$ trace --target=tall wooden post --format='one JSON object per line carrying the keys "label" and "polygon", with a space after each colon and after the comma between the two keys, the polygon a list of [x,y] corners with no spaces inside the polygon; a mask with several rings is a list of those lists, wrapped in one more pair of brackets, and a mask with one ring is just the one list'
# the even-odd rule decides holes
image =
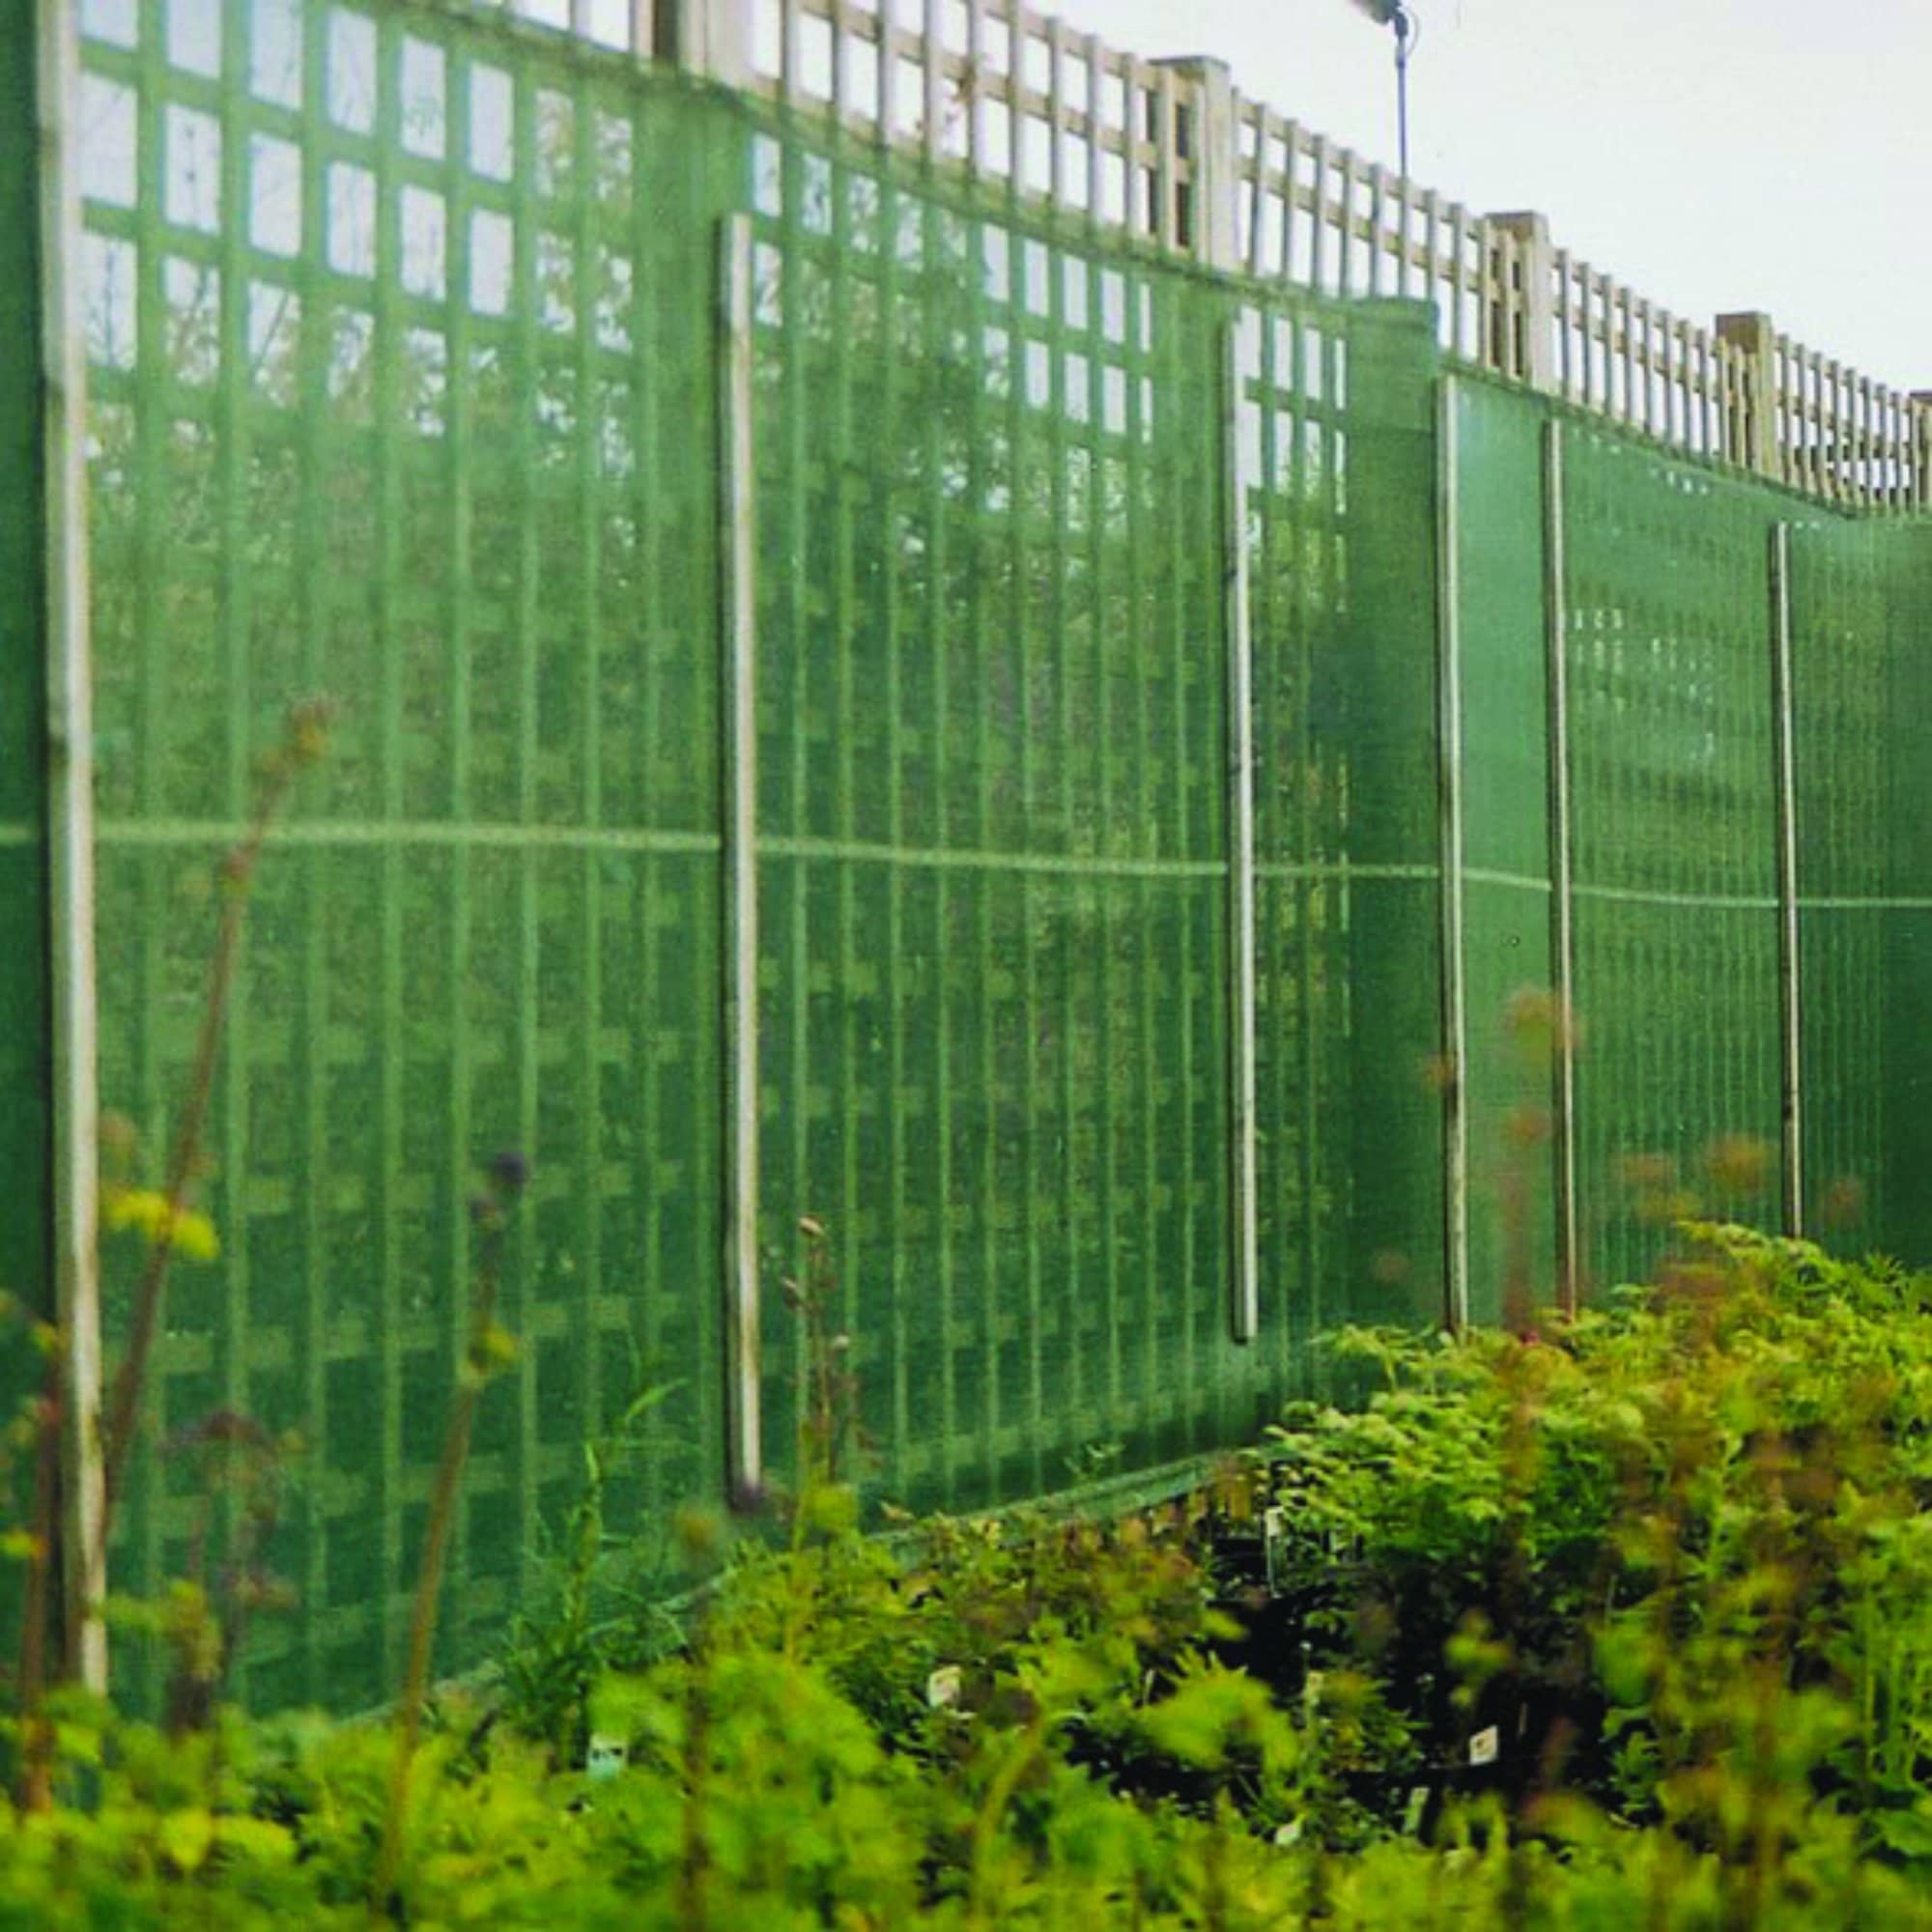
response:
{"label": "tall wooden post", "polygon": [[1776,423],[1776,337],[1772,318],[1763,312],[1749,311],[1719,314],[1715,324],[1718,338],[1737,353],[1741,385],[1727,403],[1724,454],[1760,475],[1778,476],[1782,473]]}
{"label": "tall wooden post", "polygon": [[0,580],[13,587],[0,613],[0,924],[11,942],[0,958],[0,1068],[8,1093],[0,1137],[12,1196],[0,1243],[0,1267],[20,1272],[6,1284],[57,1322],[63,1336],[60,1557],[68,1663],[89,1689],[105,1689],[105,1641],[97,1611],[101,1593],[97,1096],[90,673],[84,496],[85,350],[78,272],[80,208],[75,160],[78,69],[76,10],[59,0],[35,0],[8,11],[0,27],[0,335],[13,349],[0,362],[0,481],[10,512],[0,523]]}
{"label": "tall wooden post", "polygon": [[1190,179],[1181,208],[1180,231],[1192,256],[1205,266],[1231,271],[1240,267],[1237,205],[1239,176],[1235,97],[1229,65],[1211,57],[1193,56],[1161,63],[1189,85],[1181,112],[1180,143],[1190,164]]}
{"label": "tall wooden post", "polygon": [[1911,393],[1911,473],[1905,506],[1921,510],[1932,508],[1932,390],[1918,390]]}
{"label": "tall wooden post", "polygon": [[1556,390],[1558,362],[1555,330],[1554,257],[1548,218],[1535,212],[1510,212],[1486,216],[1485,272],[1490,284],[1485,296],[1492,317],[1489,332],[1492,361],[1497,370],[1546,393]]}
{"label": "tall wooden post", "polygon": [[751,0],[640,0],[638,13],[638,47],[659,60],[729,86],[744,88],[752,83],[753,36]]}

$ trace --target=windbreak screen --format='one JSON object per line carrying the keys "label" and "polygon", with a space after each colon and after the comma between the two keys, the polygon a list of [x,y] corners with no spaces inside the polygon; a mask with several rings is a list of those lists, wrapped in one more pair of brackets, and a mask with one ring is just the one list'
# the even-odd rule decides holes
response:
{"label": "windbreak screen", "polygon": [[1932,813],[1925,809],[1924,789],[1932,765],[1932,527],[1922,523],[1885,531],[1878,551],[1888,648],[1882,673],[1889,698],[1885,737],[1889,766],[1884,830],[1890,896],[1883,944],[1888,1026],[1881,1060],[1886,1177],[1882,1183],[1883,1217],[1876,1238],[1886,1249],[1918,1265],[1932,1264],[1932,1190],[1924,1182],[1932,1168]]}
{"label": "windbreak screen", "polygon": [[1467,1293],[1470,1319],[1485,1321],[1558,1301],[1556,1057],[1567,1050],[1569,1029],[1558,993],[1553,914],[1552,746],[1547,569],[1548,515],[1545,475],[1553,425],[1545,405],[1526,392],[1463,377],[1456,380],[1443,433],[1453,438],[1454,504],[1447,536],[1454,552],[1455,684],[1460,701],[1462,1078],[1466,1119]]}
{"label": "windbreak screen", "polygon": [[[730,181],[731,129],[636,72],[429,8],[162,1],[83,9],[82,138],[99,795],[100,1076],[113,1180],[155,1185],[192,1062],[218,901],[215,869],[249,812],[252,771],[293,699],[320,694],[337,706],[332,745],[263,853],[213,1099],[202,1201],[219,1232],[219,1259],[177,1261],[117,1561],[117,1585],[143,1594],[191,1571],[207,1510],[195,1432],[225,1411],[301,1439],[269,1566],[294,1588],[293,1613],[259,1617],[240,1690],[255,1701],[371,1702],[392,1687],[481,1244],[469,1207],[491,1156],[514,1151],[533,1173],[507,1242],[500,1312],[521,1351],[481,1402],[445,1596],[445,1662],[472,1662],[526,1594],[583,1471],[582,1444],[639,1385],[675,1384],[610,1498],[613,1527],[717,1488],[718,861],[710,167]],[[111,1348],[126,1332],[138,1249],[126,1234],[108,1241],[104,1316]]]}
{"label": "windbreak screen", "polygon": [[1649,1278],[1680,1214],[1700,1212],[1774,1226],[1780,1220],[1781,1067],[1776,777],[1769,495],[1673,461],[1638,443],[1579,427],[1565,433],[1563,519],[1577,1060],[1577,1167],[1586,1288]]}
{"label": "windbreak screen", "polygon": [[[31,16],[21,12],[19,28],[0,36],[0,99],[20,105],[0,127],[0,336],[9,346],[0,378],[0,580],[8,588],[0,607],[0,1172],[9,1177],[0,1204],[0,1291],[9,1319],[0,1357],[0,1406],[17,1418],[38,1393],[46,1366],[12,1319],[51,1320],[56,1314],[53,1126],[58,1055],[54,1035],[53,856],[49,839],[48,690],[59,686],[44,654],[64,634],[42,588],[48,552],[43,509],[47,491],[41,280],[39,148]],[[17,1629],[27,1566],[14,1562],[0,1578],[0,1624]],[[26,1521],[26,1496],[15,1487],[15,1521]]]}
{"label": "windbreak screen", "polygon": [[[54,1065],[48,951],[47,761],[45,757],[47,606],[40,587],[45,554],[43,438],[37,152],[32,111],[0,126],[0,337],[11,346],[0,379],[0,490],[9,508],[0,521],[0,581],[10,587],[0,607],[0,922],[9,942],[0,952],[0,1170],[11,1177],[0,1217],[0,1289],[42,1318],[53,1314],[49,1162]],[[23,31],[0,37],[0,97],[31,106],[34,97],[32,36]],[[14,1414],[36,1372],[25,1363],[0,1371],[0,1398]]]}
{"label": "windbreak screen", "polygon": [[1321,1370],[1308,1346],[1315,1334],[1349,1321],[1443,1319],[1442,822],[1439,810],[1435,354],[1426,310],[1390,302],[1371,311],[1287,305],[1244,313],[1237,344],[1242,402],[1238,432],[1252,639],[1257,941],[1261,1347],[1289,1386],[1312,1386]]}
{"label": "windbreak screen", "polygon": [[[1439,1305],[1438,853],[1434,793],[1431,349],[1421,315],[1239,308],[1210,284],[1134,266],[774,137],[756,142],[757,727],[763,1231],[777,1276],[802,1277],[801,1217],[823,1222],[875,1480],[901,1502],[962,1504],[1053,1488],[1096,1466],[1139,1467],[1250,1435],[1306,1369],[1316,1323]],[[1236,1024],[1230,601],[1222,519],[1231,479],[1240,493],[1252,618],[1257,1028],[1245,1044]],[[1258,1080],[1259,1337],[1234,1345],[1232,1084],[1247,1051]],[[774,1281],[766,1298],[764,1411],[775,1456],[788,1451],[805,1336]],[[1378,1179],[1354,1180],[1362,1146],[1376,1148]]]}
{"label": "windbreak screen", "polygon": [[1910,791],[1894,793],[1895,727],[1889,666],[1905,639],[1891,613],[1901,532],[1873,524],[1809,518],[1790,529],[1793,710],[1797,747],[1795,816],[1801,932],[1799,994],[1803,1042],[1802,1121],[1804,1228],[1816,1238],[1852,1251],[1897,1241],[1910,1199],[1922,1191],[1887,1155],[1886,1098],[1916,1061],[1905,1014],[1889,1012],[1887,952],[1916,916],[1902,903],[1896,814]]}
{"label": "windbreak screen", "polygon": [[[791,1272],[802,1215],[825,1222],[873,1476],[905,1504],[959,1504],[1062,1486],[1099,1457],[1144,1465],[1249,1427],[1253,1399],[1228,1345],[1229,1092],[1225,649],[1218,528],[1217,304],[1187,287],[935,201],[801,146],[760,139],[755,163],[758,554],[758,826],[765,1236]],[[767,1297],[765,1413],[775,1455],[789,1455],[803,1332],[775,1292]]]}
{"label": "windbreak screen", "polygon": [[[1932,759],[1925,528],[1857,524],[1442,364],[1419,304],[1338,304],[1196,269],[771,107],[481,13],[392,0],[85,0],[79,109],[98,821],[100,1081],[110,1223],[156,1183],[193,1070],[228,853],[292,702],[332,699],[334,738],[261,854],[197,1183],[219,1253],[178,1256],[114,1564],[117,1587],[152,1595],[245,1518],[206,1483],[216,1447],[287,1435],[288,1486],[268,1563],[295,1606],[257,1619],[236,1690],[254,1702],[372,1703],[393,1683],[485,1236],[471,1208],[495,1155],[528,1165],[501,1267],[515,1363],[484,1395],[459,1513],[440,1667],[477,1662],[511,1611],[531,1607],[593,1437],[641,1390],[656,1398],[604,1501],[629,1602],[690,1580],[666,1530],[684,1503],[724,1504],[728,1398],[756,1402],[775,1482],[794,1481],[810,1359],[795,1302],[825,1288],[827,1355],[861,1425],[846,1467],[873,1499],[971,1509],[1250,1441],[1287,1395],[1321,1385],[1314,1336],[1344,1321],[1495,1319],[1513,1274],[1540,1299],[1553,1273],[1561,1158],[1573,1153],[1585,1291],[1650,1273],[1685,1211],[1782,1220],[1784,1070],[1796,1064],[1806,1227],[1930,1261],[1932,846],[1916,795]],[[32,723],[45,654],[16,611],[1,618],[0,900],[45,930],[45,795]],[[14,1084],[47,1094],[45,953],[23,946],[0,965]],[[1556,914],[1573,917],[1577,1115],[1556,1119]],[[0,466],[31,495],[39,399],[0,376]],[[111,1357],[128,1329],[139,1237],[109,1232],[104,1320]],[[756,1145],[755,1265],[730,1275],[724,1243]],[[750,1289],[763,1334],[758,1375],[727,1347],[726,1296]],[[31,1274],[46,1219],[6,1227],[0,1266]],[[43,1203],[43,1117],[7,1144]],[[1783,860],[1796,862],[1797,980],[1784,956]],[[0,194],[30,173],[15,129],[0,129]],[[33,520],[0,531],[29,577]]]}

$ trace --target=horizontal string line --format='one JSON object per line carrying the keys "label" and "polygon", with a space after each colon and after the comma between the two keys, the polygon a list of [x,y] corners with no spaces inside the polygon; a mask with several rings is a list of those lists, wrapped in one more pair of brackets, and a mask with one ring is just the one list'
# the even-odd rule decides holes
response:
{"label": "horizontal string line", "polygon": [[[297,821],[271,826],[268,842],[304,847],[348,846],[512,847],[714,854],[722,847],[717,834],[647,829],[426,821]],[[102,844],[151,846],[172,844],[225,844],[244,836],[244,827],[231,821],[110,819],[98,822],[97,838]]]}

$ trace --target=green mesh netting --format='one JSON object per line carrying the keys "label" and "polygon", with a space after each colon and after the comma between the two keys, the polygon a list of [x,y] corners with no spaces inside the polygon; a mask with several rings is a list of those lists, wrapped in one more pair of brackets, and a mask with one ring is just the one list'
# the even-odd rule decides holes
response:
{"label": "green mesh netting", "polygon": [[[877,1480],[908,1504],[970,1504],[1062,1484],[1098,1449],[1144,1466],[1252,1434],[1300,1367],[1317,1318],[1422,1303],[1439,1275],[1433,997],[1422,963],[1436,931],[1429,568],[1401,583],[1385,566],[1430,529],[1427,319],[1236,307],[1221,290],[912,191],[890,175],[764,135],[754,145],[759,576],[759,808],[764,1236],[773,1252],[765,1333],[786,1336],[778,1279],[804,1266],[796,1221],[827,1222]],[[1230,1342],[1227,610],[1222,580],[1223,334],[1239,329],[1243,493],[1255,605],[1264,1344]],[[802,1333],[767,1354],[764,1415],[781,1447],[792,1432]],[[1354,1134],[1374,1140],[1384,1177],[1355,1188]],[[1380,1292],[1350,1298],[1369,1254]],[[1377,1091],[1414,1120],[1395,1131]]]}
{"label": "green mesh netting", "polygon": [[[35,74],[31,40],[22,32],[0,34],[0,338],[14,346],[0,371],[0,487],[11,511],[0,519],[0,581],[13,587],[0,604],[0,1172],[10,1177],[0,1216],[0,1289],[43,1311],[51,1306],[50,1114],[51,1027],[47,967],[45,672],[42,645],[46,612],[41,576],[46,535],[40,509],[45,484],[40,388],[41,350],[35,154]],[[10,1412],[35,1372],[11,1359],[0,1372],[0,1396]]]}
{"label": "green mesh netting", "polygon": [[1643,1280],[1657,1262],[1681,1201],[1769,1225],[1779,1220],[1780,1109],[1776,814],[1768,496],[1593,430],[1567,436],[1563,513],[1576,945],[1575,1006],[1578,1030],[1577,1155],[1583,1255],[1596,1281]]}
{"label": "green mesh netting", "polygon": [[[1578,1056],[1574,1151],[1585,1276],[1597,1284],[1653,1266],[1678,1199],[1777,1219],[1782,1059],[1771,529],[1791,524],[1805,1218],[1834,1238],[1932,1257],[1924,1216],[1932,852],[1912,804],[1932,724],[1916,667],[1932,625],[1924,527],[1856,524],[1564,415],[1565,499],[1545,505],[1546,403],[1465,378],[1454,391],[1454,503],[1438,488],[1440,378],[1427,313],[1400,303],[1345,308],[1204,275],[548,36],[403,0],[86,0],[81,129],[98,735],[101,1098],[134,1124],[152,1176],[196,1033],[215,860],[240,830],[253,763],[296,696],[338,700],[336,746],[266,856],[210,1132],[219,1262],[178,1268],[153,1398],[156,1439],[227,1406],[306,1439],[278,1557],[299,1606],[258,1627],[240,1690],[253,1699],[367,1703],[392,1683],[476,1249],[467,1208],[480,1161],[513,1146],[536,1171],[505,1281],[520,1363],[484,1400],[451,1575],[443,1662],[471,1662],[529,1584],[582,1471],[580,1442],[642,1383],[676,1382],[611,1511],[655,1549],[677,1504],[720,1501],[724,1475],[724,1012],[718,435],[720,221],[753,218],[760,1093],[766,1439],[788,1461],[800,1337],[781,1293],[807,1214],[827,1224],[874,1488],[902,1503],[974,1506],[1242,1440],[1312,1373],[1311,1335],[1345,1319],[1439,1320],[1465,1206],[1471,1311],[1493,1318],[1506,1275],[1554,1286],[1547,509],[1561,525]],[[1232,1342],[1234,983],[1226,518],[1237,515],[1248,575],[1253,669],[1260,1335]],[[0,614],[0,884],[12,933],[44,919],[36,633]],[[202,1509],[182,1460],[143,1457],[122,1527],[116,1579],[141,1591],[183,1570]],[[32,947],[1,960],[9,1087],[46,1093],[44,986]],[[0,377],[0,477],[37,491],[33,391]],[[44,1256],[44,1183],[10,1199],[0,1264]],[[108,1254],[110,1343],[125,1327],[131,1254]],[[1436,541],[1449,529],[1457,606],[1445,631]],[[21,1167],[45,1156],[44,1121],[17,1114]],[[0,145],[0,185],[31,185],[31,155]],[[1457,714],[1463,757],[1445,787],[1440,724]],[[1445,1100],[1466,1117],[1465,1203]]]}
{"label": "green mesh netting", "polygon": [[[710,288],[713,218],[739,173],[730,119],[628,69],[427,9],[184,4],[88,11],[84,123],[98,724],[102,1098],[138,1127],[152,1168],[194,1042],[213,863],[245,811],[250,767],[293,696],[325,692],[340,706],[333,750],[265,859],[212,1121],[208,1203],[225,1243],[219,1266],[177,1268],[152,1410],[159,1439],[219,1406],[299,1430],[307,1445],[280,1553],[302,1608],[262,1630],[245,1688],[253,1696],[370,1700],[393,1678],[475,1256],[467,1203],[492,1151],[524,1151],[536,1176],[514,1234],[502,1314],[524,1344],[517,1370],[482,1403],[448,1593],[448,1659],[469,1661],[518,1600],[582,1471],[582,1442],[643,1379],[676,1378],[654,1445],[613,1499],[620,1520],[711,1491],[719,1456],[716,1256],[719,1217],[717,691]],[[147,1456],[128,1502],[121,1578],[138,1591],[181,1570],[199,1508],[186,1471]],[[109,1254],[108,1333],[125,1325],[128,1257]]]}
{"label": "green mesh netting", "polygon": [[1552,950],[1549,685],[1547,659],[1544,479],[1547,410],[1530,395],[1463,380],[1455,391],[1457,636],[1464,754],[1462,774],[1464,1046],[1463,1076],[1467,1118],[1468,1295],[1473,1320],[1499,1319],[1511,1287],[1535,1303],[1552,1298],[1557,1283],[1553,1065],[1562,1027],[1551,998],[1557,975]]}

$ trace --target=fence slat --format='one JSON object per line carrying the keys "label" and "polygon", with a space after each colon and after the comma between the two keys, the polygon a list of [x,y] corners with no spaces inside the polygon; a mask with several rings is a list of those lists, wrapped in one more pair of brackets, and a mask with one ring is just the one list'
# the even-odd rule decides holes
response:
{"label": "fence slat", "polygon": [[726,1232],[724,1257],[729,1468],[732,1480],[744,1492],[755,1492],[764,1477],[760,1411],[761,1362],[758,1244],[759,1097],[755,513],[753,450],[753,229],[750,216],[735,215],[722,225],[720,310],[721,543],[724,743],[723,747],[727,797],[725,876],[727,1092]]}

